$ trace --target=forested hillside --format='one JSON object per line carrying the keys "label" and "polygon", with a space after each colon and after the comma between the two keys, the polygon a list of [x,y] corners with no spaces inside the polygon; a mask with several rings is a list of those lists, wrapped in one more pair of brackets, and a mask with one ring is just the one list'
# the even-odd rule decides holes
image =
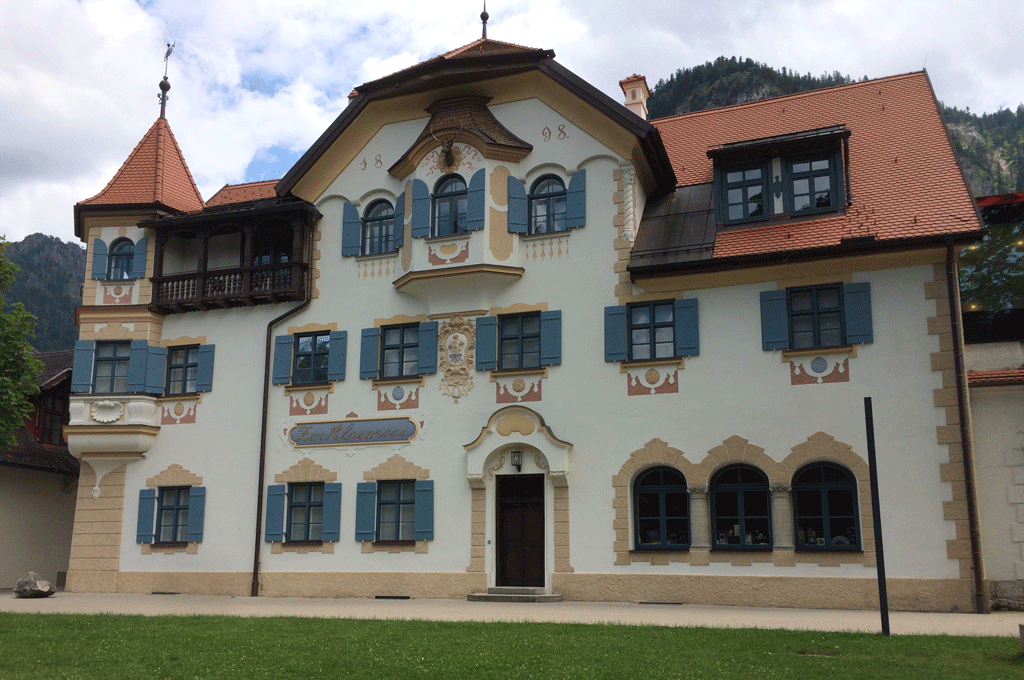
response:
{"label": "forested hillside", "polygon": [[37,233],[9,245],[6,254],[9,260],[20,268],[6,297],[7,304],[21,303],[38,319],[32,346],[39,351],[53,351],[72,349],[78,336],[78,330],[75,324],[75,307],[80,304],[86,257],[86,249],[75,243],[62,241],[55,237]]}

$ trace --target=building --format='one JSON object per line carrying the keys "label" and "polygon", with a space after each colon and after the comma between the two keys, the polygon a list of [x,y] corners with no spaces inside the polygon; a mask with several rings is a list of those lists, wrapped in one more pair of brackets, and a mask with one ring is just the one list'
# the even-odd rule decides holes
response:
{"label": "building", "polygon": [[876,559],[864,425],[864,397],[873,397],[891,605],[902,610],[968,611],[987,607],[956,286],[956,252],[981,236],[981,224],[946,135],[928,77],[920,72],[648,122],[643,76],[623,80],[624,107],[556,63],[553,52],[484,39],[355,89],[348,106],[281,181],[226,187],[204,204],[164,118],[159,118],[104,191],[75,206],[77,233],[89,250],[75,359],[68,446],[83,464],[67,588],[80,591],[342,596],[464,597],[490,588],[527,587],[573,599],[850,608],[877,607]]}
{"label": "building", "polygon": [[37,380],[41,391],[32,398],[33,411],[25,420],[24,425],[13,432],[14,444],[0,448],[0,543],[6,547],[0,557],[0,589],[13,589],[18,580],[32,570],[58,587],[63,587],[68,567],[76,499],[76,490],[80,462],[69,453],[61,430],[67,422],[72,366],[72,351],[36,353],[44,368]]}

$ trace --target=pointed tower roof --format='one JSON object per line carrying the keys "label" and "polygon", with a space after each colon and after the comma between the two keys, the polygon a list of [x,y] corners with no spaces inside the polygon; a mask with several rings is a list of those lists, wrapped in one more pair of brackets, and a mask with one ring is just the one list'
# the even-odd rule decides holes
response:
{"label": "pointed tower roof", "polygon": [[[159,206],[182,212],[202,210],[204,203],[168,123],[165,118],[158,118],[141,140],[118,171],[103,190],[94,196],[76,204],[76,217],[80,209],[87,206],[122,207]],[[79,220],[76,219],[76,233],[80,230]]]}

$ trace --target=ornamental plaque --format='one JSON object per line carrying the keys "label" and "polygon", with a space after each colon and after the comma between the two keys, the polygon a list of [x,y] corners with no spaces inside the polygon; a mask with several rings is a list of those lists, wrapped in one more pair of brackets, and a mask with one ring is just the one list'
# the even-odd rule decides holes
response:
{"label": "ornamental plaque", "polygon": [[410,417],[392,417],[390,418],[354,419],[296,424],[288,433],[289,440],[296,448],[352,446],[409,443],[417,436],[419,427]]}

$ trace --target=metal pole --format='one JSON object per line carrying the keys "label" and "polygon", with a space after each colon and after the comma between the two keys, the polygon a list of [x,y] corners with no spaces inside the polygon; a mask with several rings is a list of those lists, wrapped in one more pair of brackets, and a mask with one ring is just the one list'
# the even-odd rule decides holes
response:
{"label": "metal pole", "polygon": [[880,507],[873,421],[871,397],[864,397],[864,403],[870,482],[877,573],[882,633],[885,637],[890,635],[889,616],[884,561]]}

